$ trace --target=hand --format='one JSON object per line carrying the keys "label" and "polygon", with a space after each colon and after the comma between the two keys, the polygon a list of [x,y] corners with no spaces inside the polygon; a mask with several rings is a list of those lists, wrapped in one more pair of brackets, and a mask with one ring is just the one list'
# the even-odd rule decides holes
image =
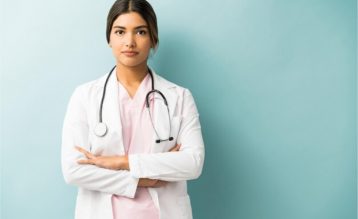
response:
{"label": "hand", "polygon": [[168,183],[167,181],[157,180],[155,179],[141,178],[138,183],[138,187],[151,187],[158,188],[164,186]]}
{"label": "hand", "polygon": [[[156,188],[164,186],[169,182],[155,179],[141,178],[138,183],[138,187],[152,187]],[[179,144],[177,144],[168,151],[170,152],[175,152],[179,151],[181,145]]]}
{"label": "hand", "polygon": [[129,170],[128,157],[126,156],[96,156],[82,148],[78,146],[74,146],[77,150],[85,155],[87,159],[83,159],[76,161],[80,164],[89,164],[98,166],[106,169],[119,170]]}
{"label": "hand", "polygon": [[176,152],[180,150],[181,144],[177,144],[168,151],[170,152]]}

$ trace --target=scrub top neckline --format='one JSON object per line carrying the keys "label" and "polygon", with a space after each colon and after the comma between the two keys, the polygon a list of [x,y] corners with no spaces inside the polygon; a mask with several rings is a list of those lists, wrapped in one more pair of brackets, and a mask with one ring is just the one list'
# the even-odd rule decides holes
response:
{"label": "scrub top neckline", "polygon": [[119,96],[120,100],[124,102],[133,106],[133,107],[144,104],[145,94],[146,96],[146,87],[151,86],[147,83],[150,83],[150,77],[149,73],[147,73],[143,80],[142,80],[135,93],[132,98],[131,96],[130,96],[127,90],[124,86],[120,81],[117,81],[118,85]]}

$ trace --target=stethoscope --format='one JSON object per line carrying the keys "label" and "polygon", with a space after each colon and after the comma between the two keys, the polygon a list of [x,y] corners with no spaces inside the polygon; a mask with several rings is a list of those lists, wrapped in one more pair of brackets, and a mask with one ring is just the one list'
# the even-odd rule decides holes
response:
{"label": "stethoscope", "polygon": [[[163,93],[158,90],[154,89],[154,82],[153,75],[150,68],[148,68],[148,71],[151,78],[151,91],[149,91],[146,95],[145,104],[147,109],[149,113],[151,123],[157,137],[156,141],[154,142],[159,143],[165,141],[171,141],[174,139],[171,135],[171,122],[168,104],[167,100],[163,94]],[[169,125],[169,137],[166,139],[162,139],[160,138],[156,129],[153,122],[152,115],[150,111],[150,95],[157,93],[162,97],[162,98],[167,109]],[[107,84],[112,73],[116,67],[117,66],[114,66],[108,75],[105,82],[101,100],[99,112],[99,122],[96,126],[94,130],[95,135],[98,137],[103,137],[107,134],[108,130],[108,129],[107,125],[103,122],[102,117],[102,112],[105,96]]]}

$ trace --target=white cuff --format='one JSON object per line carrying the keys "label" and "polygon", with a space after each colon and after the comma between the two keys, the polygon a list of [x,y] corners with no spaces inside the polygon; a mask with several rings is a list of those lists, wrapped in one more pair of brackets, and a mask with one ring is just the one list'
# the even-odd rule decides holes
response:
{"label": "white cuff", "polygon": [[133,155],[128,155],[129,169],[131,170],[129,171],[132,176],[139,179],[140,178],[144,178],[140,176],[144,175],[142,174],[142,170],[140,165],[139,156],[141,155],[137,154],[131,154]]}
{"label": "white cuff", "polygon": [[139,178],[132,177],[130,174],[128,177],[128,186],[126,187],[124,196],[125,196],[129,198],[134,198],[136,193],[137,188],[138,186]]}

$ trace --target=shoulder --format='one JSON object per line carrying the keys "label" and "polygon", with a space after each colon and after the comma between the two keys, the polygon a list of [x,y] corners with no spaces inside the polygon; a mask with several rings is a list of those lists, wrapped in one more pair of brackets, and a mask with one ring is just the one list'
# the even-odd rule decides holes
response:
{"label": "shoulder", "polygon": [[96,92],[104,86],[104,84],[107,74],[106,74],[94,80],[88,81],[79,85],[75,87],[73,94],[73,96],[81,97],[84,98],[89,95],[90,95],[94,92]]}
{"label": "shoulder", "polygon": [[191,97],[191,93],[189,89],[187,88],[170,81],[161,76],[157,74],[155,76],[157,84],[161,87],[169,89],[170,91],[175,93],[180,96],[185,96],[190,95]]}
{"label": "shoulder", "polygon": [[89,91],[93,89],[97,89],[103,87],[105,82],[106,78],[108,75],[106,74],[94,80],[89,81],[81,84],[77,86],[75,90],[84,91]]}
{"label": "shoulder", "polygon": [[100,89],[96,89],[98,88],[100,82],[104,76],[100,77],[100,78],[80,84],[80,85],[76,86],[72,92],[72,95],[70,95],[69,102],[67,106],[67,111],[69,115],[74,113],[81,114],[85,114],[91,99],[91,95],[95,93]]}
{"label": "shoulder", "polygon": [[183,108],[183,112],[188,110],[189,109],[193,109],[190,111],[196,112],[196,106],[194,98],[192,94],[189,89],[172,82],[156,74],[154,76],[156,80],[155,80],[158,86],[155,88],[165,92],[165,95],[168,95],[169,98],[172,97],[176,96],[177,104]]}

